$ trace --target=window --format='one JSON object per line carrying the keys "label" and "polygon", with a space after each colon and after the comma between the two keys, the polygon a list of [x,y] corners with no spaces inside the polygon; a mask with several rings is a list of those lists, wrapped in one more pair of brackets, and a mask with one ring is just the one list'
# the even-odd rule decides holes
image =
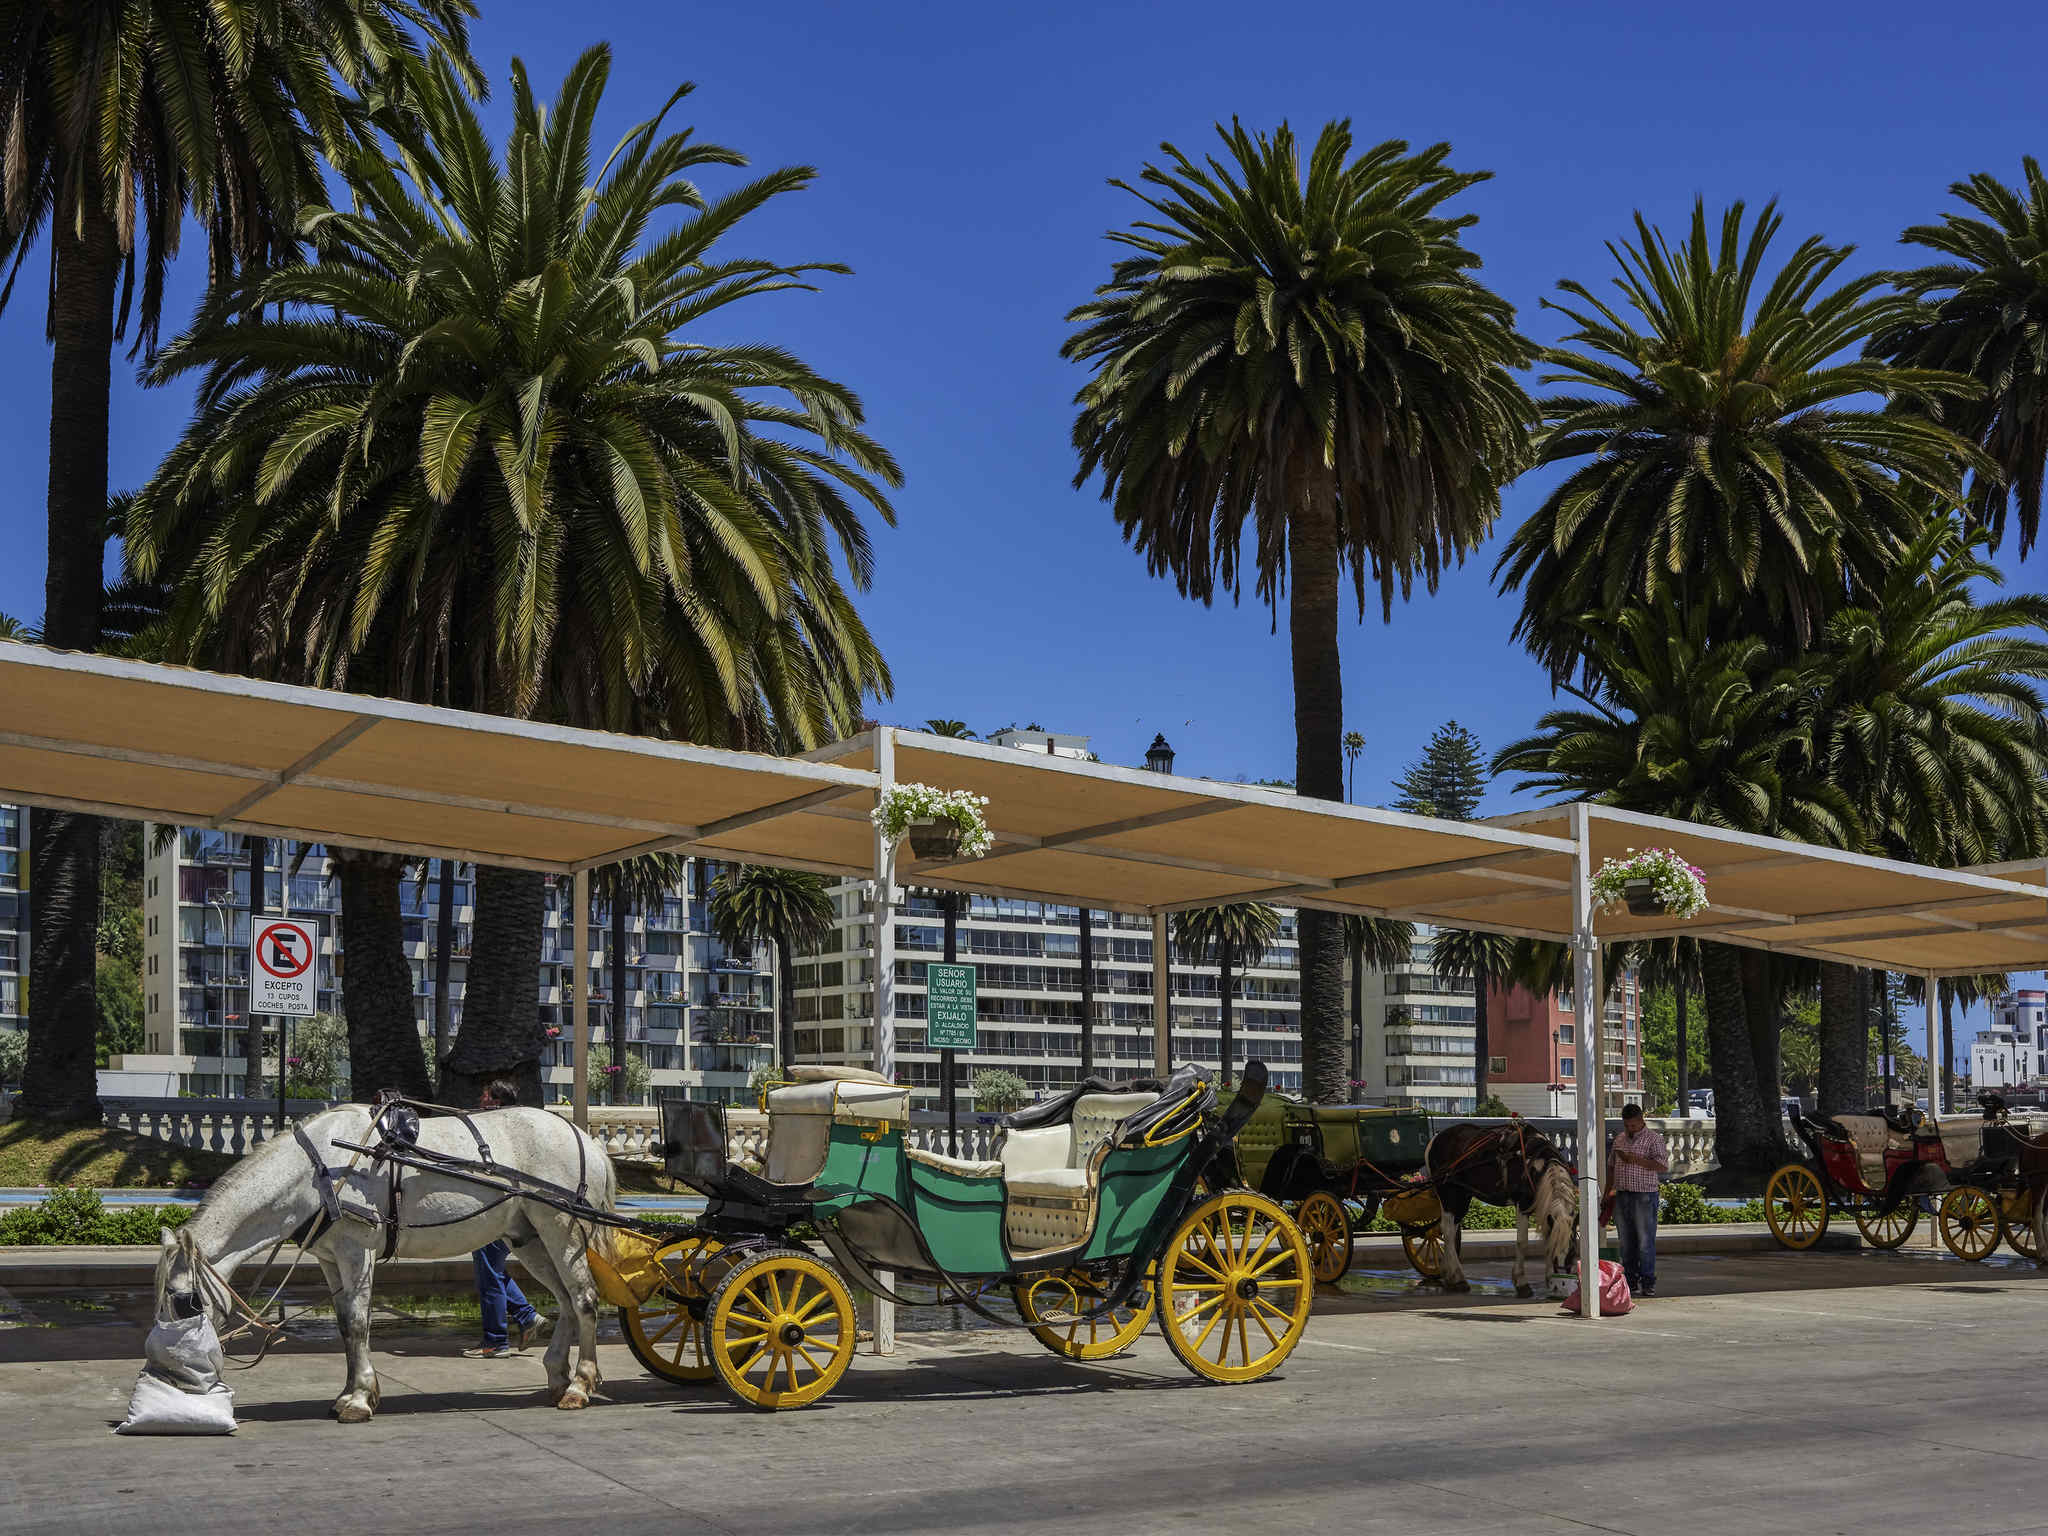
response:
{"label": "window", "polygon": [[1505,1074],[1508,1068],[1508,1062],[1506,1056],[1489,1056],[1489,1075]]}
{"label": "window", "polygon": [[1558,1025],[1557,1032],[1557,1040],[1560,1045],[1570,1045],[1574,1043],[1575,1025],[1567,1023]]}
{"label": "window", "polygon": [[1575,1077],[1575,1061],[1573,1057],[1566,1056],[1559,1059],[1559,1074],[1562,1079],[1571,1079]]}

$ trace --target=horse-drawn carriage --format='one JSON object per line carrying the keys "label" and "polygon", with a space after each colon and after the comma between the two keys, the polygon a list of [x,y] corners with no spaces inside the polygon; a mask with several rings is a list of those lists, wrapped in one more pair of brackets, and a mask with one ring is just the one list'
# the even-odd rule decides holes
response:
{"label": "horse-drawn carriage", "polygon": [[[1278,1204],[1245,1188],[1197,1189],[1202,1174],[1259,1106],[1267,1072],[1251,1063],[1240,1096],[1219,1116],[1209,1083],[1191,1067],[1143,1088],[1094,1082],[1009,1116],[988,1161],[941,1156],[907,1140],[908,1090],[861,1069],[794,1067],[797,1082],[766,1095],[770,1129],[765,1167],[728,1162],[721,1107],[665,1103],[662,1149],[669,1172],[711,1199],[693,1230],[654,1251],[592,1250],[601,1290],[620,1304],[627,1341],[643,1366],[672,1381],[719,1380],[740,1402],[766,1409],[805,1406],[829,1392],[848,1368],[857,1338],[852,1286],[902,1304],[897,1285],[916,1282],[1000,1325],[1028,1327],[1042,1345],[1072,1360],[1098,1359],[1126,1349],[1156,1317],[1172,1351],[1194,1374],[1214,1382],[1254,1381],[1278,1367],[1300,1340],[1312,1303],[1311,1255],[1299,1229]],[[1017,1320],[989,1312],[983,1300],[1007,1289]],[[798,1239],[807,1228],[832,1257],[829,1264]]]}
{"label": "horse-drawn carriage", "polygon": [[1338,1281],[1351,1265],[1353,1231],[1383,1212],[1399,1226],[1408,1263],[1424,1278],[1434,1278],[1442,1272],[1441,1207],[1435,1190],[1421,1174],[1430,1135],[1429,1116],[1419,1109],[1316,1105],[1283,1095],[1267,1094],[1239,1131],[1226,1157],[1235,1157],[1235,1179],[1289,1209],[1308,1242],[1316,1280],[1325,1284]]}
{"label": "horse-drawn carriage", "polygon": [[1825,1232],[1832,1215],[1848,1214],[1871,1246],[1896,1250],[1916,1231],[1923,1203],[1931,1201],[1941,1241],[1959,1258],[1982,1262],[2004,1240],[2020,1255],[2038,1260],[2040,1255],[2036,1209],[2048,1171],[2048,1137],[2032,1142],[2008,1121],[2003,1101],[1985,1094],[1981,1117],[1952,1117],[1938,1123],[1911,1106],[1867,1113],[1797,1116],[1793,1125],[1811,1155],[1777,1169],[1766,1188],[1765,1215],[1771,1230],[1783,1247],[1810,1250]]}

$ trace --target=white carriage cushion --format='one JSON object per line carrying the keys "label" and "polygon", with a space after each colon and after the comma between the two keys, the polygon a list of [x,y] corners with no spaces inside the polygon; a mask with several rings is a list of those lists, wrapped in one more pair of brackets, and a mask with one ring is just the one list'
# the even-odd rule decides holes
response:
{"label": "white carriage cushion", "polygon": [[887,1083],[891,1080],[872,1070],[849,1066],[818,1064],[796,1064],[787,1069],[787,1076],[796,1083],[812,1083],[824,1081],[875,1083]]}
{"label": "white carriage cushion", "polygon": [[1903,1145],[1906,1139],[1895,1132],[1881,1115],[1865,1114],[1840,1114],[1833,1117],[1854,1144],[1860,1170],[1866,1185],[1872,1189],[1882,1189],[1886,1182],[1884,1155],[1887,1148]]}
{"label": "white carriage cushion", "polygon": [[1072,1131],[1070,1126],[1063,1124],[1029,1129],[1006,1129],[997,1150],[1006,1176],[1014,1182],[1018,1177],[1042,1170],[1063,1169],[1069,1165]]}
{"label": "white carriage cushion", "polygon": [[1081,1169],[1049,1168],[1036,1170],[1022,1175],[1011,1173],[1007,1179],[1007,1189],[1012,1196],[1070,1201],[1087,1199],[1090,1183],[1088,1171]]}
{"label": "white carriage cushion", "polygon": [[905,1119],[910,1090],[890,1083],[828,1079],[774,1089],[767,1098],[770,1127],[766,1178],[778,1183],[801,1184],[814,1180],[822,1169],[829,1147],[829,1129],[835,1115],[857,1120]]}
{"label": "white carriage cushion", "polygon": [[1156,1101],[1158,1094],[1141,1092],[1117,1094],[1086,1094],[1076,1101],[1073,1116],[1073,1137],[1067,1161],[1070,1168],[1086,1168],[1097,1147],[1111,1136],[1124,1119]]}
{"label": "white carriage cushion", "polygon": [[911,1161],[942,1171],[965,1177],[989,1178],[1001,1176],[1005,1167],[999,1160],[974,1160],[952,1157],[906,1145],[905,1153]]}

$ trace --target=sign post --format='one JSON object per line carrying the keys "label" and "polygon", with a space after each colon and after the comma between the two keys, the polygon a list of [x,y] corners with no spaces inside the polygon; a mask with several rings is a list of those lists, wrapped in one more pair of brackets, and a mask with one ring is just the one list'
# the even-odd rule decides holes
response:
{"label": "sign post", "polygon": [[977,971],[974,965],[932,962],[927,964],[927,1046],[940,1050],[941,1068],[948,1119],[948,1148],[957,1146],[957,1098],[954,1091],[955,1051],[964,1050],[971,1052],[977,1048]]}

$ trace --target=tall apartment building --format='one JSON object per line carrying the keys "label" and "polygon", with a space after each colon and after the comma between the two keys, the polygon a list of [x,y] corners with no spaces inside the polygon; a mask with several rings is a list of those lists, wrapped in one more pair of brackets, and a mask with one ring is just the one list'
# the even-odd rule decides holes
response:
{"label": "tall apartment building", "polygon": [[[1489,1091],[1516,1113],[1531,1116],[1568,1116],[1576,1114],[1579,1074],[1589,1069],[1569,987],[1544,996],[1518,986],[1489,989]],[[1638,977],[1630,971],[1617,979],[1603,1007],[1603,1071],[1601,1102],[1603,1116],[1613,1116],[1625,1102],[1640,1101],[1645,1086],[1641,1053],[1640,992]]]}
{"label": "tall apartment building", "polygon": [[[1364,980],[1362,1079],[1353,1096],[1362,1102],[1416,1106],[1434,1114],[1470,1113],[1476,1104],[1473,1058],[1474,1014],[1472,987],[1466,978],[1439,979],[1432,966],[1432,928],[1418,923],[1408,965],[1392,971],[1367,970]],[[1346,966],[1346,1018],[1350,1018],[1350,969]]]}
{"label": "tall apartment building", "polygon": [[[626,996],[611,997],[611,911],[594,896],[589,929],[592,1039],[648,1063],[652,1098],[674,1095],[742,1102],[752,1070],[773,1060],[774,980],[769,951],[734,955],[710,933],[705,892],[719,865],[694,859],[686,864],[684,884],[646,911],[629,910],[625,930]],[[237,834],[186,828],[160,850],[152,832],[144,879],[144,1056],[123,1058],[119,1075],[138,1093],[153,1079],[167,1092],[235,1095],[241,1091],[250,925],[248,844]],[[310,921],[318,931],[317,1001],[323,1011],[342,1012],[347,960],[336,872],[324,849],[273,839],[266,850],[263,910]],[[459,1032],[474,917],[473,869],[429,860],[423,874],[400,885],[405,948],[413,969],[415,1014],[423,1039],[431,1037],[440,881],[450,882],[454,914],[449,956],[450,1028]],[[573,944],[567,880],[546,892],[541,964],[536,980],[537,1019],[556,1034],[543,1055],[543,1075],[551,1098],[567,1099],[571,1075],[569,1013],[564,986]]]}
{"label": "tall apartment building", "polygon": [[[1080,1080],[1080,909],[1039,901],[961,895],[957,923],[957,955],[978,969],[978,1049],[956,1059],[956,1088],[968,1106],[973,1071],[998,1067],[1020,1076],[1035,1093],[1056,1093]],[[873,1055],[873,901],[864,882],[847,879],[834,884],[835,937],[823,952],[798,959],[796,1055],[800,1061],[866,1065]],[[1150,918],[1099,911],[1093,916],[1094,1062],[1097,1073],[1142,1075],[1154,1068],[1153,944]],[[1298,961],[1293,911],[1283,909],[1281,932],[1271,948],[1236,978],[1233,1032],[1238,1058],[1267,1061],[1275,1087],[1299,1093],[1302,1081]],[[912,887],[892,916],[897,950],[895,981],[896,1051],[899,1075],[924,1107],[935,1107],[941,1092],[940,1055],[924,1043],[926,965],[943,955],[943,912],[937,894]],[[1170,960],[1172,1060],[1221,1065],[1220,979],[1217,966],[1185,964]],[[1089,759],[1088,737],[1034,729],[999,732],[989,740],[1018,750]],[[1154,750],[1170,768],[1171,751],[1161,740]]]}
{"label": "tall apartment building", "polygon": [[0,804],[0,1030],[25,1026],[27,1006],[25,991],[29,965],[29,923],[27,881],[29,870],[29,816],[26,808]]}

